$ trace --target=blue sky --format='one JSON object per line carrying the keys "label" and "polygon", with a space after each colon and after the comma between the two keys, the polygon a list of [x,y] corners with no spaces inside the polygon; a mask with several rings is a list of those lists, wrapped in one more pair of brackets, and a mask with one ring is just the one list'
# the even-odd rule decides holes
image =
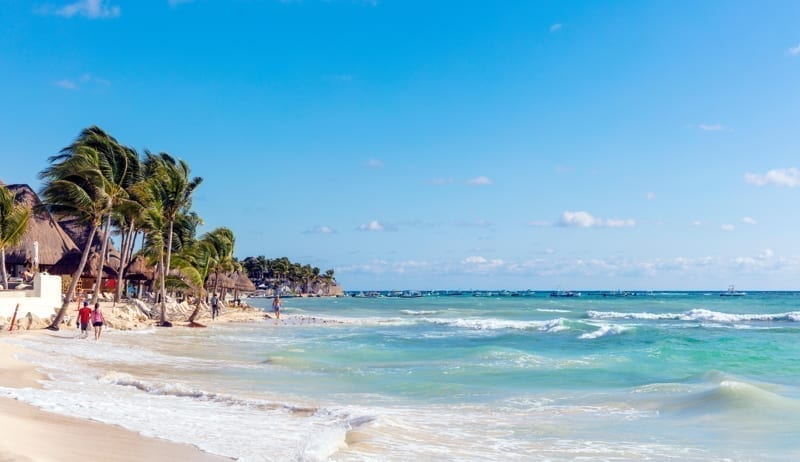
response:
{"label": "blue sky", "polygon": [[518,288],[549,289],[724,289],[730,283],[743,290],[800,288],[800,138],[800,2],[705,1],[701,2],[648,1],[588,2],[541,1],[287,0],[74,0],[4,1],[0,25],[0,180],[40,186],[36,174],[87,125],[98,125],[137,150],[166,151],[189,162],[195,174],[206,178],[194,202],[208,229],[227,225],[237,234],[237,256],[285,257],[334,270],[346,289]]}

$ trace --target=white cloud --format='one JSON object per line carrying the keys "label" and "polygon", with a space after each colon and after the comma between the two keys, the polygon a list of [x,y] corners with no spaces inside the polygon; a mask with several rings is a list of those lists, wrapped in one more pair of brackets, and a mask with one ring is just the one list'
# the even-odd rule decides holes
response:
{"label": "white cloud", "polygon": [[735,230],[735,226],[732,224],[725,224],[721,225],[720,229],[727,232],[730,232]]}
{"label": "white cloud", "polygon": [[380,168],[383,166],[383,162],[381,160],[377,159],[369,159],[366,163],[367,167],[372,168]]}
{"label": "white cloud", "polygon": [[67,79],[63,79],[54,82],[54,85],[61,88],[69,90],[76,90],[78,89],[78,85],[73,81]]}
{"label": "white cloud", "polygon": [[556,32],[563,28],[563,24],[559,23],[554,23],[556,24],[552,24],[549,28],[549,30],[552,34],[552,32]]}
{"label": "white cloud", "polygon": [[92,19],[114,18],[120,16],[121,10],[119,6],[107,4],[106,0],[80,0],[60,7],[45,6],[37,10],[40,14],[52,14],[69,18],[75,16],[83,16]]}
{"label": "white cloud", "polygon": [[111,85],[111,82],[105,79],[96,76],[89,73],[86,73],[81,76],[80,80],[82,83],[102,85],[103,86],[107,86]]}
{"label": "white cloud", "polygon": [[581,227],[585,228],[592,227],[631,227],[635,226],[635,220],[629,218],[627,219],[616,219],[618,218],[606,219],[598,218],[585,211],[566,211],[563,212],[559,222],[559,226],[570,227]]}
{"label": "white cloud", "polygon": [[85,73],[77,79],[63,79],[55,81],[54,85],[67,90],[78,90],[82,87],[88,86],[92,86],[96,87],[101,86],[109,86],[112,84],[107,80],[88,73]]}
{"label": "white cloud", "polygon": [[337,232],[336,230],[328,226],[322,225],[318,226],[316,226],[313,228],[305,232],[305,234],[336,234]]}
{"label": "white cloud", "polygon": [[759,256],[760,259],[769,259],[773,257],[774,253],[772,249],[768,248],[766,249],[764,249],[764,250]]}
{"label": "white cloud", "polygon": [[489,178],[485,176],[478,176],[478,177],[470,179],[469,179],[465,182],[470,185],[480,186],[487,185],[491,185],[495,182]]}
{"label": "white cloud", "polygon": [[792,166],[791,168],[777,169],[770,170],[764,174],[746,173],[744,177],[745,182],[761,187],[767,185],[785,186],[793,188],[799,186],[800,186],[800,170]]}
{"label": "white cloud", "polygon": [[488,261],[485,257],[479,256],[470,256],[461,261],[464,264],[480,264],[487,263]]}
{"label": "white cloud", "polygon": [[799,43],[796,47],[792,47],[788,49],[788,53],[791,55],[796,56],[800,55],[800,45]]}
{"label": "white cloud", "polygon": [[699,220],[693,220],[691,224],[698,227],[703,225],[703,222]]}
{"label": "white cloud", "polygon": [[647,192],[645,196],[646,199],[649,200],[653,200],[656,198],[656,194],[653,192]]}
{"label": "white cloud", "polygon": [[359,225],[358,229],[363,231],[367,231],[380,232],[385,231],[386,227],[376,220],[373,220],[368,223]]}
{"label": "white cloud", "polygon": [[717,123],[715,124],[698,124],[697,126],[700,130],[707,131],[725,131],[730,130],[730,129],[721,124]]}
{"label": "white cloud", "polygon": [[742,220],[743,223],[753,225],[757,225],[758,223],[756,220],[751,217],[743,217]]}
{"label": "white cloud", "polygon": [[478,273],[484,273],[501,268],[505,262],[501,259],[487,259],[482,256],[469,256],[461,261],[461,264],[466,268],[462,268],[467,272]]}

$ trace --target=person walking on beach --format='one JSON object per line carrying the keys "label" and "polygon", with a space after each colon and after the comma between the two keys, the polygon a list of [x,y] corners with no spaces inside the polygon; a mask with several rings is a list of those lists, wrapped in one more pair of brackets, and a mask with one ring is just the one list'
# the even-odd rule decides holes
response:
{"label": "person walking on beach", "polygon": [[280,316],[281,302],[280,298],[277,294],[273,300],[272,307],[277,320],[280,320]]}
{"label": "person walking on beach", "polygon": [[94,328],[95,340],[99,340],[105,320],[102,312],[100,308],[100,303],[96,301],[92,315],[92,323]]}
{"label": "person walking on beach", "polygon": [[212,318],[212,320],[216,318],[219,314],[219,301],[216,293],[212,296],[211,300]]}
{"label": "person walking on beach", "polygon": [[80,326],[81,332],[81,338],[88,338],[88,329],[90,318],[92,314],[92,310],[88,305],[88,301],[84,301],[82,308],[78,310],[78,317],[76,320],[76,325]]}

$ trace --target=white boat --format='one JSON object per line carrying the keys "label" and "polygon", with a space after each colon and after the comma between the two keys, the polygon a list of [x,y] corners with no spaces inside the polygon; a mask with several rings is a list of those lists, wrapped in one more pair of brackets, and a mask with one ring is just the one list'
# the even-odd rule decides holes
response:
{"label": "white boat", "polygon": [[581,292],[571,291],[564,291],[558,290],[550,293],[551,298],[552,297],[581,297]]}
{"label": "white boat", "polygon": [[734,285],[730,285],[726,291],[721,293],[720,292],[720,296],[727,297],[736,297],[745,296],[747,292],[736,291]]}

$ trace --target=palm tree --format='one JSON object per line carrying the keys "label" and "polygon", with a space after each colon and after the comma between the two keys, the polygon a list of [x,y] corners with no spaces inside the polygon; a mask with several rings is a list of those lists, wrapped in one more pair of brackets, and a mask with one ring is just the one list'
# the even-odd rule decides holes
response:
{"label": "palm tree", "polygon": [[188,164],[184,161],[173,157],[166,153],[155,155],[146,150],[145,166],[148,176],[152,178],[156,199],[160,202],[167,228],[166,253],[166,260],[159,266],[161,274],[161,300],[162,318],[165,312],[166,295],[165,280],[169,272],[172,252],[174,224],[179,212],[186,212],[191,206],[191,201],[193,193],[202,182],[202,177],[190,178],[190,170]]}
{"label": "palm tree", "polygon": [[8,289],[8,276],[5,261],[5,248],[18,245],[24,236],[31,214],[31,210],[24,205],[16,203],[14,195],[4,186],[0,184],[0,270],[2,274],[3,289]]}
{"label": "palm tree", "polygon": [[57,330],[74,294],[88,258],[92,243],[103,218],[111,212],[114,199],[108,195],[106,182],[103,176],[102,167],[99,162],[100,157],[94,148],[80,143],[66,148],[59,154],[50,158],[51,165],[40,172],[39,177],[45,182],[40,194],[44,206],[53,216],[74,218],[89,227],[89,234],[82,255],[60,309],[48,329]]}
{"label": "palm tree", "polygon": [[163,325],[166,320],[166,306],[163,302],[166,295],[165,285],[166,274],[163,270],[165,262],[165,236],[168,228],[165,219],[161,202],[157,200],[153,200],[143,212],[141,216],[141,227],[145,231],[145,235],[142,253],[148,260],[149,264],[155,264],[158,270],[157,275],[157,280],[160,284],[162,301],[161,305],[160,320]]}
{"label": "palm tree", "polygon": [[[50,161],[68,162],[74,157],[82,157],[89,162],[92,176],[94,181],[99,181],[99,186],[103,191],[106,200],[110,202],[111,208],[104,218],[105,223],[102,230],[103,240],[101,247],[94,292],[94,300],[98,298],[100,292],[104,267],[112,221],[112,213],[117,213],[127,208],[131,208],[128,189],[133,184],[140,180],[140,163],[137,152],[130,148],[122,146],[116,139],[97,126],[92,126],[83,130],[75,141],[69,146],[64,149]],[[88,241],[86,246],[91,246],[93,241]]]}
{"label": "palm tree", "polygon": [[212,291],[216,294],[218,286],[220,273],[224,273],[234,271],[239,265],[233,256],[235,243],[235,237],[230,229],[222,227],[205,234],[202,240],[207,242],[209,253],[209,260],[210,270],[215,276],[214,284]]}

